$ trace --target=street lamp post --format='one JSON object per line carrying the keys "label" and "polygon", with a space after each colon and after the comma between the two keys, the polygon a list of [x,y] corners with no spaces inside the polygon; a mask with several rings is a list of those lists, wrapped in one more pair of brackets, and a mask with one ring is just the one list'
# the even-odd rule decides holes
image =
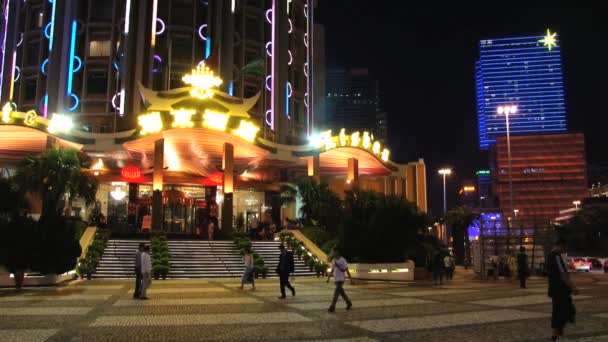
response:
{"label": "street lamp post", "polygon": [[446,190],[446,176],[450,175],[452,172],[452,170],[448,168],[443,168],[438,171],[439,174],[443,176],[443,214],[445,215],[447,212]]}
{"label": "street lamp post", "polygon": [[508,166],[509,192],[509,200],[510,204],[509,211],[509,217],[511,217],[514,213],[513,191],[512,182],[512,162],[511,155],[510,134],[509,115],[517,113],[518,107],[515,105],[506,105],[502,106],[497,106],[497,114],[505,114],[506,124],[507,150]]}

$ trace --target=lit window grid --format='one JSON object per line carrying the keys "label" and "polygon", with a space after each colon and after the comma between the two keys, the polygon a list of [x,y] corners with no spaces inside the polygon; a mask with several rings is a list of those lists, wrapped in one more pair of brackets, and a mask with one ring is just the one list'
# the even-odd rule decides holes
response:
{"label": "lit window grid", "polygon": [[476,84],[480,149],[486,149],[495,141],[494,137],[506,133],[504,116],[498,116],[494,109],[500,105],[516,103],[520,109],[519,113],[510,117],[510,130],[511,134],[546,132],[557,132],[566,130],[566,114],[564,100],[562,68],[559,45],[550,51],[538,42],[543,36],[517,38],[493,39],[491,45],[480,42],[480,59],[476,65]]}

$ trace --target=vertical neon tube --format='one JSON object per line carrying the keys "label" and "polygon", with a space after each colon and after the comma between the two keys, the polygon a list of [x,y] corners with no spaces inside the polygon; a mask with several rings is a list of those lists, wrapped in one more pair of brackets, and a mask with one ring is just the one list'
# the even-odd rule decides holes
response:
{"label": "vertical neon tube", "polygon": [[157,10],[158,0],[154,0],[153,5],[152,21],[151,36],[151,45],[153,49],[155,47],[156,39],[156,32],[157,14]]}
{"label": "vertical neon tube", "polygon": [[6,49],[6,37],[8,30],[8,15],[10,8],[10,1],[6,1],[6,7],[4,11],[4,26],[2,44],[2,63],[0,66],[0,98],[2,94],[2,83],[4,78],[3,71],[5,63]]}
{"label": "vertical neon tube", "polygon": [[14,80],[15,75],[16,59],[16,51],[13,51],[13,58],[10,76],[11,76],[10,80],[11,80],[10,84],[9,99],[11,101],[13,100],[14,86],[15,81]]}
{"label": "vertical neon tube", "polygon": [[235,13],[236,0],[231,0],[231,12],[234,13]]}
{"label": "vertical neon tube", "polygon": [[76,36],[77,28],[77,24],[76,20],[73,20],[72,25],[71,40],[70,45],[70,49],[68,65],[69,65],[68,71],[67,88],[67,93],[69,97],[72,94],[73,76],[74,59],[75,53]]}
{"label": "vertical neon tube", "polygon": [[275,103],[276,93],[274,85],[276,73],[275,66],[275,57],[278,53],[276,46],[277,46],[275,37],[276,33],[276,29],[275,29],[277,17],[277,10],[276,1],[278,0],[273,0],[272,5],[272,21],[271,28],[272,32],[271,37],[271,47],[272,51],[271,62],[271,77],[273,86],[271,88],[271,113],[270,113],[272,120],[271,128],[274,132],[275,128],[275,119],[274,121],[276,110],[279,108],[275,108]]}
{"label": "vertical neon tube", "polygon": [[231,80],[229,84],[228,91],[229,95],[233,96],[234,94],[234,82]]}
{"label": "vertical neon tube", "polygon": [[130,16],[131,0],[126,0],[125,22],[125,26],[124,30],[125,34],[127,34],[129,33],[130,21]]}
{"label": "vertical neon tube", "polygon": [[53,0],[52,2],[51,21],[51,32],[49,40],[49,51],[52,51],[53,44],[54,28],[55,17],[56,7],[56,1],[59,1],[57,0]]}
{"label": "vertical neon tube", "polygon": [[289,108],[290,96],[289,85],[290,84],[286,83],[285,92],[285,106],[286,114],[285,112],[286,117],[290,119],[289,111],[290,107]]}
{"label": "vertical neon tube", "polygon": [[210,57],[211,53],[211,37],[208,37],[205,42],[206,43],[205,58],[206,59],[208,59]]}

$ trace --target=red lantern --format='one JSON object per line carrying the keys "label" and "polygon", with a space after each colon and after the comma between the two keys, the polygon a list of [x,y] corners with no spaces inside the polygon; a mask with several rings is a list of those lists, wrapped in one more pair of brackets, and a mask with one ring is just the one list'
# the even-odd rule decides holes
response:
{"label": "red lantern", "polygon": [[126,166],[121,169],[121,174],[125,179],[130,180],[137,180],[141,178],[141,170],[136,166]]}

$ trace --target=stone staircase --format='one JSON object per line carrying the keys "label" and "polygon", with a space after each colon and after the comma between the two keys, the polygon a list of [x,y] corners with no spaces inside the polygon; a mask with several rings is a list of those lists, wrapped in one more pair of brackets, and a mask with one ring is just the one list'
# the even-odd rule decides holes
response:
{"label": "stone staircase", "polygon": [[[236,245],[231,241],[181,240],[168,240],[168,245],[171,255],[171,268],[167,278],[221,278],[240,277],[243,270],[242,260]],[[134,255],[140,242],[150,243],[149,241],[132,239],[110,239],[93,277],[94,278],[134,278]],[[253,248],[264,260],[269,269],[268,277],[275,277],[274,271],[278,262],[279,248],[279,242],[254,241]],[[315,275],[305,265],[303,261],[296,258],[296,275],[306,276]]]}

